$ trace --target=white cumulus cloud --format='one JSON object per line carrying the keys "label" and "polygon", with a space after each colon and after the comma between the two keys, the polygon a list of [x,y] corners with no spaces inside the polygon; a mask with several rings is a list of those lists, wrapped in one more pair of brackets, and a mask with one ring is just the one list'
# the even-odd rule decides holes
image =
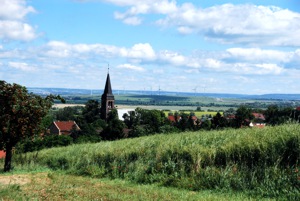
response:
{"label": "white cumulus cloud", "polygon": [[294,54],[291,52],[286,52],[275,50],[266,50],[258,48],[231,48],[226,50],[229,54],[228,56],[232,59],[242,61],[240,60],[251,62],[270,61],[275,62],[273,61],[282,62],[288,62]]}
{"label": "white cumulus cloud", "polygon": [[156,23],[157,25],[165,27],[174,27],[180,34],[197,34],[220,43],[260,45],[273,46],[300,46],[300,13],[274,6],[262,6],[251,4],[227,4],[219,5],[203,8],[190,3],[177,4],[176,0],[146,0],[142,1],[130,0],[126,1],[120,0],[99,0],[99,1],[113,4],[120,7],[125,7],[127,10],[123,12],[115,11],[115,18],[122,21],[127,24],[134,25],[140,25],[143,21],[141,16],[154,15],[160,16]]}
{"label": "white cumulus cloud", "polygon": [[10,62],[8,63],[11,68],[13,68],[24,71],[32,71],[36,70],[36,68],[32,66],[29,65],[29,64],[22,62]]}
{"label": "white cumulus cloud", "polygon": [[25,0],[1,0],[0,15],[0,19],[10,19],[19,20],[23,20],[25,16],[29,13],[36,12],[35,9],[31,6],[27,6]]}
{"label": "white cumulus cloud", "polygon": [[141,67],[130,64],[121,64],[123,65],[118,65],[117,68],[124,69],[132,70],[137,71],[141,71],[139,72],[145,71],[145,69]]}
{"label": "white cumulus cloud", "polygon": [[27,14],[35,12],[34,8],[26,5],[26,1],[24,0],[3,0],[1,1],[0,12],[0,39],[11,40],[15,40],[28,41],[33,39],[37,37],[36,36],[35,29],[29,24],[25,22],[25,18]]}
{"label": "white cumulus cloud", "polygon": [[162,26],[175,26],[179,32],[184,34],[193,33],[201,34],[208,38],[213,39],[222,43],[233,43],[256,44],[261,44],[279,46],[300,46],[300,40],[298,36],[300,33],[300,14],[289,10],[271,6],[259,6],[248,4],[235,5],[231,4],[227,4],[209,7],[210,8],[198,8],[191,4],[183,4],[173,13],[166,15],[165,19],[160,19],[157,23]]}
{"label": "white cumulus cloud", "polygon": [[121,55],[124,57],[128,57],[126,58],[141,60],[141,59],[146,60],[153,60],[156,58],[156,54],[152,47],[149,43],[139,43],[137,44],[136,44],[130,48],[122,48],[121,51]]}

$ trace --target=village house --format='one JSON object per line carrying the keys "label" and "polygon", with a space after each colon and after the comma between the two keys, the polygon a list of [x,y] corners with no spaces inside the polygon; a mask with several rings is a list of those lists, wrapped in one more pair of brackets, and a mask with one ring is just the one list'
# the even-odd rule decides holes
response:
{"label": "village house", "polygon": [[181,116],[179,115],[176,116],[172,114],[169,114],[168,116],[168,120],[173,124],[174,124],[180,121],[181,120]]}
{"label": "village house", "polygon": [[[174,116],[176,115],[170,114],[169,113],[168,117],[167,117],[170,122],[174,125],[176,123],[180,122],[182,118],[180,115]],[[187,117],[190,118],[191,118],[195,126],[198,125],[199,125],[200,121],[200,119],[199,119],[194,115],[192,116]]]}
{"label": "village house", "polygon": [[80,129],[78,125],[77,125],[75,121],[54,121],[49,127],[49,132],[50,134],[63,135],[70,135],[74,130],[79,131]]}
{"label": "village house", "polygon": [[261,128],[265,127],[266,123],[265,122],[265,116],[261,113],[252,113],[252,114],[254,117],[253,121],[248,125],[251,127],[257,127]]}

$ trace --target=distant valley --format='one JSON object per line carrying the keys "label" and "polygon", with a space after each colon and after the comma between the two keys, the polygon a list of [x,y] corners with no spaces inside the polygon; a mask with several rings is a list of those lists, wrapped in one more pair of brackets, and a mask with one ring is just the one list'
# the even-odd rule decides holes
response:
{"label": "distant valley", "polygon": [[[268,100],[289,101],[296,101],[300,100],[300,94],[268,94],[256,95],[238,94],[216,93],[209,93],[181,92],[167,91],[163,91],[133,90],[113,90],[114,95],[145,95],[147,96],[152,95],[175,96],[180,96],[189,97],[196,96],[200,97],[221,98],[249,99],[264,100]],[[46,95],[50,94],[67,95],[75,96],[78,95],[101,95],[103,92],[103,90],[76,89],[61,88],[28,88],[28,91],[40,95]]]}

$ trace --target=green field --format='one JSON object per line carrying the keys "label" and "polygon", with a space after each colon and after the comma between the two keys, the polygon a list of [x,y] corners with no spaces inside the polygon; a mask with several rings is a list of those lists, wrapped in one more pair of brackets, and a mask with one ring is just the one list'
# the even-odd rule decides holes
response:
{"label": "green field", "polygon": [[[226,110],[230,108],[238,108],[241,104],[245,104],[253,108],[267,108],[268,105],[272,105],[274,104],[284,106],[294,106],[300,104],[299,101],[270,100],[264,100],[229,98],[217,98],[202,96],[186,96],[164,95],[140,95],[126,94],[116,95],[115,93],[115,105],[138,106],[145,106],[151,108],[149,109],[155,108],[175,110],[196,110],[197,107],[200,106],[202,110],[208,110],[208,109],[216,111],[222,110]],[[101,100],[101,95],[65,95],[63,96],[67,101],[67,103],[72,104],[83,104],[90,100]]]}
{"label": "green field", "polygon": [[[87,192],[77,192],[84,187],[78,183],[91,183],[95,186],[110,186],[111,192],[105,191],[106,187],[101,188],[98,196],[102,196],[107,200],[172,200],[176,197],[180,200],[200,200],[202,195],[204,200],[215,200],[219,195],[222,200],[271,199],[300,200],[300,175],[299,171],[300,147],[300,124],[289,124],[285,125],[260,129],[229,129],[218,131],[209,131],[189,132],[174,134],[157,135],[116,141],[109,141],[92,144],[83,144],[66,147],[47,149],[39,152],[16,155],[13,162],[16,173],[21,172],[28,175],[28,172],[48,170],[46,175],[48,182],[44,188],[29,184],[19,185],[1,186],[0,195],[5,195],[11,188],[17,198],[22,195],[26,195],[28,199],[34,198],[33,192],[40,194],[49,192],[49,196],[59,195],[68,196],[73,200],[73,195],[81,196],[94,194],[94,190],[83,189]],[[71,188],[65,191],[61,191],[55,186],[51,187],[53,180],[63,189]],[[149,189],[150,197],[140,197],[143,191]],[[105,197],[109,195],[117,196],[118,192],[125,192],[123,197]],[[37,179],[28,179],[32,181],[39,181],[39,173]],[[123,186],[119,183],[125,186],[116,188],[113,186]],[[102,189],[104,194],[100,195]],[[3,160],[0,165],[3,166]]]}
{"label": "green field", "polygon": [[[214,116],[218,113],[217,112],[207,111],[194,111],[190,110],[190,111],[188,110],[183,111],[184,113],[189,114],[191,113],[189,112],[193,112],[195,115],[196,116],[200,118],[204,115],[209,115]],[[170,111],[164,111],[164,112],[166,116],[167,117],[170,112],[174,114],[175,112],[179,112],[180,114],[180,111],[172,110]],[[220,112],[220,114],[223,114],[223,112]]]}

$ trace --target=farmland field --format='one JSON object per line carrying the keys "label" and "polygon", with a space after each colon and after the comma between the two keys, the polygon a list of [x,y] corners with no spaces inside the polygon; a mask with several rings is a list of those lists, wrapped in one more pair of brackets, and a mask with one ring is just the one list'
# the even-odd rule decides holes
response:
{"label": "farmland field", "polygon": [[[115,104],[120,106],[124,105],[131,106],[140,106],[158,109],[181,110],[196,110],[197,107],[201,107],[202,110],[208,110],[208,109],[216,111],[222,110],[226,110],[230,108],[237,108],[242,104],[254,108],[266,108],[270,105],[275,104],[282,106],[289,106],[293,107],[297,105],[300,105],[300,101],[272,100],[274,99],[259,100],[253,99],[231,98],[218,98],[203,96],[185,96],[163,95],[133,95],[123,94],[121,95],[115,95]],[[101,95],[66,95],[62,97],[64,97],[67,101],[68,104],[85,104],[89,100],[101,100]]]}
{"label": "farmland field", "polygon": [[[227,110],[231,108],[237,108],[241,105],[245,105],[251,108],[266,109],[268,106],[276,104],[280,107],[295,107],[300,105],[300,101],[296,101],[276,100],[272,99],[260,100],[252,99],[230,98],[219,98],[200,96],[185,96],[163,95],[133,95],[124,94],[120,95],[115,95],[115,105],[120,109],[134,109],[140,107],[146,109],[171,110],[169,111],[196,111],[199,106],[202,111],[223,111]],[[59,104],[58,102],[53,106],[59,108],[69,106],[83,106],[89,100],[96,100],[101,101],[101,95],[66,95],[62,97],[66,99],[67,104]],[[200,116],[204,113],[200,113],[196,116]],[[210,114],[206,112],[205,114]]]}
{"label": "farmland field", "polygon": [[[194,116],[201,117],[203,115],[209,115],[214,116],[218,113],[217,112],[211,111],[199,111],[187,110],[183,110],[185,111],[181,111],[187,114],[191,114],[189,113],[192,112],[196,115]],[[171,111],[174,115],[174,112],[178,111],[177,112],[179,111],[175,110],[172,110],[170,111],[164,111],[164,112],[166,116],[166,118]],[[220,114],[223,114],[221,111]]]}

